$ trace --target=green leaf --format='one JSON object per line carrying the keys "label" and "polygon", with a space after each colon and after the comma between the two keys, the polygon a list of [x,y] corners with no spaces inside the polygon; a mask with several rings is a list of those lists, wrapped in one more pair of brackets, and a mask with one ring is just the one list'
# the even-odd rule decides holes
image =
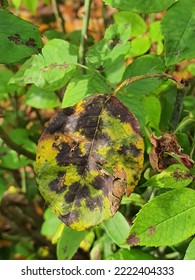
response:
{"label": "green leaf", "polygon": [[124,12],[119,12],[114,14],[114,19],[117,24],[130,24],[131,28],[131,36],[137,36],[143,34],[146,30],[146,24],[142,17],[136,13],[128,12],[122,11]]}
{"label": "green leaf", "polygon": [[160,173],[151,177],[148,181],[141,186],[152,186],[164,188],[180,188],[188,186],[192,181],[193,179],[193,177],[189,169],[183,165],[181,164],[174,164],[170,166],[165,170],[164,170]]}
{"label": "green leaf", "polygon": [[70,79],[76,68],[77,56],[77,50],[74,46],[63,40],[57,39],[53,39],[47,43],[44,47],[42,51],[42,55],[40,54],[35,56],[32,61],[30,67],[25,71],[24,76],[24,82],[28,84],[29,83],[33,83],[38,87],[44,90],[49,91],[53,91],[62,88]]}
{"label": "green leaf", "polygon": [[125,241],[127,237],[129,232],[130,227],[127,221],[123,215],[119,212],[117,212],[113,218],[111,218],[105,222],[104,223],[104,227],[107,233],[113,241],[115,243],[120,246],[122,245],[120,244],[124,244],[124,239]]}
{"label": "green leaf", "polygon": [[[145,55],[136,59],[127,67],[125,72],[123,76],[123,80],[124,80],[128,78],[145,74],[154,73],[160,73],[165,71],[164,61],[163,61],[162,57],[161,57],[157,55]],[[156,78],[147,78],[132,83],[126,86],[125,89],[127,93],[125,94],[135,94],[136,96],[141,95],[145,95],[150,92],[162,85],[163,81],[162,79]]]}
{"label": "green leaf", "polygon": [[37,152],[36,151],[36,144],[32,141],[29,138],[30,131],[22,128],[15,128],[17,129],[13,129],[8,132],[9,137],[16,143],[20,145],[27,150],[33,153]]}
{"label": "green leaf", "polygon": [[139,38],[140,37],[136,38],[131,41],[131,45],[130,49],[128,53],[128,57],[133,57],[140,56],[144,54],[150,49],[151,45],[150,41],[147,37],[143,37]]}
{"label": "green leaf", "polygon": [[55,93],[56,92],[46,91],[45,91],[39,88],[34,85],[32,85],[27,92],[27,93],[24,100],[24,104],[28,105],[35,108],[43,109],[54,108],[59,106],[58,98],[57,97]]}
{"label": "green leaf", "polygon": [[70,228],[65,226],[63,230],[57,245],[57,256],[58,260],[70,260],[74,255],[78,249],[81,242],[87,234],[89,232],[85,231],[81,231],[79,232],[74,230]]}
{"label": "green leaf", "polygon": [[169,246],[174,245],[183,241],[188,238],[195,233],[195,191],[191,189],[185,188],[178,189],[178,188],[167,192],[153,199],[146,204],[145,205],[138,214],[130,231],[129,236],[127,239],[127,244],[131,245],[156,246]]}
{"label": "green leaf", "polygon": [[17,10],[20,6],[23,0],[12,0],[12,3]]}
{"label": "green leaf", "polygon": [[131,250],[125,249],[119,249],[116,253],[108,257],[107,260],[155,260],[156,258],[145,252],[144,252],[140,249],[129,249]]}
{"label": "green leaf", "polygon": [[62,222],[54,215],[52,211],[48,208],[44,213],[44,221],[41,227],[41,234],[45,236],[50,239],[53,238]]}
{"label": "green leaf", "polygon": [[176,0],[160,0],[162,1],[156,0],[146,0],[148,1],[142,0],[135,0],[137,1],[131,0],[104,0],[104,2],[114,8],[117,8],[123,10],[141,13],[155,13],[166,9],[172,5],[175,1]]}
{"label": "green leaf", "polygon": [[131,26],[127,24],[113,24],[106,30],[104,38],[89,49],[86,55],[87,66],[92,67],[98,70],[103,74],[104,74],[109,82],[115,85],[120,82],[123,74],[125,70],[125,57],[129,51],[130,45],[128,41],[130,37],[131,33]]}
{"label": "green leaf", "polygon": [[11,13],[0,9],[0,62],[5,64],[14,63],[21,61],[21,60],[29,57],[33,54],[39,53],[42,46],[42,42],[41,35],[38,30],[37,26],[34,25],[29,22],[17,17]]}
{"label": "green leaf", "polygon": [[[2,168],[7,168],[13,170],[15,170],[19,168],[27,165],[33,162],[32,161],[32,160],[27,159],[26,157],[22,155],[18,156],[18,154],[14,151],[9,149],[5,149],[5,154],[0,160],[0,166],[4,167]],[[1,151],[3,152],[3,150],[1,147]]]}
{"label": "green leaf", "polygon": [[36,10],[38,5],[38,0],[23,0],[23,2],[25,6],[31,13],[35,13]]}
{"label": "green leaf", "polygon": [[150,38],[152,42],[158,42],[163,40],[163,36],[161,32],[161,21],[155,21],[151,23],[149,27],[149,38]]}
{"label": "green leaf", "polygon": [[105,80],[102,76],[96,73],[85,75],[80,75],[79,73],[73,77],[69,83],[63,98],[62,104],[62,108],[63,108],[75,105],[78,102],[84,98],[85,98],[96,93],[103,93],[101,92],[109,93],[110,89]]}
{"label": "green leaf", "polygon": [[159,129],[159,125],[161,116],[161,105],[159,100],[156,96],[152,95],[148,96],[144,96],[142,103],[143,102],[144,109],[146,113],[146,124],[147,124],[152,128],[156,129],[157,130]]}
{"label": "green leaf", "polygon": [[185,260],[195,260],[195,238],[193,238],[188,247],[185,254],[184,259]]}
{"label": "green leaf", "polygon": [[[195,6],[193,1],[189,0],[182,0],[176,2],[167,12],[164,17],[162,21],[162,32],[164,36],[165,40],[165,57],[166,65],[168,66],[176,64],[185,59],[190,59],[195,57],[195,47],[194,49],[195,41],[194,31],[195,19]],[[179,20],[177,19],[179,14]]]}
{"label": "green leaf", "polygon": [[191,63],[193,64],[188,65],[187,70],[193,75],[195,75],[195,63]]}
{"label": "green leaf", "polygon": [[12,71],[11,71],[7,69],[3,69],[1,70],[0,71],[0,100],[4,99],[4,98],[8,97],[8,93],[12,92],[13,88],[14,90],[13,84],[12,86],[8,84],[8,83],[10,79],[13,75]]}

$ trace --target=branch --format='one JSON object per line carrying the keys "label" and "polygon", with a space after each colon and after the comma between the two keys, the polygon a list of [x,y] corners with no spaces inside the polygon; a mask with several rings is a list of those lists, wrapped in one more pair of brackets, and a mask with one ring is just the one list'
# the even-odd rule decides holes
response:
{"label": "branch", "polygon": [[79,63],[84,65],[85,63],[85,57],[86,43],[88,32],[88,27],[90,15],[90,11],[91,5],[92,0],[85,0],[84,9],[85,9],[85,13],[84,17],[83,22],[81,33],[81,37],[79,49]]}
{"label": "branch", "polygon": [[51,0],[53,10],[56,20],[58,24],[61,29],[61,31],[65,33],[65,32],[64,20],[61,14],[58,6],[56,2],[56,0]]}
{"label": "branch", "polygon": [[175,130],[179,123],[181,114],[183,107],[183,105],[184,99],[186,95],[190,88],[190,85],[188,81],[182,79],[181,82],[183,86],[182,88],[178,88],[176,98],[172,115],[171,122],[172,129]]}
{"label": "branch", "polygon": [[19,154],[21,154],[25,156],[30,159],[35,160],[36,156],[35,154],[25,149],[20,145],[14,142],[9,136],[5,130],[1,125],[0,127],[0,138],[4,141],[7,146],[14,150]]}
{"label": "branch", "polygon": [[145,74],[137,76],[132,77],[125,80],[121,83],[119,85],[115,90],[114,93],[115,96],[121,89],[121,88],[130,84],[137,81],[148,78],[157,78],[157,77],[161,78],[165,78],[170,79],[177,84],[178,88],[184,88],[185,86],[183,82],[178,80],[177,78],[172,75],[165,73],[152,73],[148,74]]}

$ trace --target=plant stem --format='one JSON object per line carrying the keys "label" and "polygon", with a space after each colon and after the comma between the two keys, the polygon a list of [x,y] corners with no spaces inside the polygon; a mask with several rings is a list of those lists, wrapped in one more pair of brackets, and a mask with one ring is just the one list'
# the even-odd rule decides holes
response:
{"label": "plant stem", "polygon": [[85,0],[84,9],[85,9],[85,13],[84,17],[83,22],[81,33],[81,37],[79,49],[79,63],[84,65],[85,63],[85,59],[86,43],[88,31],[88,27],[90,15],[90,11],[92,0]]}
{"label": "plant stem", "polygon": [[58,24],[61,30],[61,31],[65,33],[64,19],[63,18],[59,10],[59,8],[56,2],[56,0],[51,0],[53,10],[56,20],[56,21]]}
{"label": "plant stem", "polygon": [[35,154],[25,149],[20,145],[14,142],[9,136],[5,130],[1,125],[0,128],[0,138],[4,141],[7,146],[14,150],[18,153],[23,155],[30,159],[35,160],[36,157]]}
{"label": "plant stem", "polygon": [[181,83],[183,86],[182,88],[178,88],[176,98],[172,115],[171,122],[170,121],[172,130],[175,130],[179,123],[181,114],[183,107],[183,105],[184,99],[186,95],[190,88],[190,85],[188,81],[184,80],[182,80]]}
{"label": "plant stem", "polygon": [[165,73],[151,73],[149,74],[145,74],[137,76],[132,77],[125,80],[121,83],[120,82],[119,86],[115,89],[114,94],[115,95],[120,91],[122,87],[126,86],[136,81],[137,81],[148,78],[157,78],[157,77],[161,78],[165,78],[170,79],[176,83],[179,89],[180,88],[185,88],[185,85],[175,77],[172,75]]}

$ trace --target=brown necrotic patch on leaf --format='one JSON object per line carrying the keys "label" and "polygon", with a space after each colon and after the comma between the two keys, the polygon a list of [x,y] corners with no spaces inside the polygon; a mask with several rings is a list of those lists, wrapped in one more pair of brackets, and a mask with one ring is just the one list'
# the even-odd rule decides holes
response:
{"label": "brown necrotic patch on leaf", "polygon": [[156,230],[156,227],[155,226],[151,226],[148,228],[147,235],[148,237],[152,237],[152,236]]}
{"label": "brown necrotic patch on leaf", "polygon": [[[77,230],[82,230],[96,225],[113,216],[119,208],[123,194],[130,195],[138,181],[141,173],[143,162],[143,140],[140,134],[139,126],[134,116],[115,96],[104,94],[99,94],[85,99],[72,107],[59,110],[57,113],[49,122],[39,141],[37,152],[36,168],[37,178],[39,189],[52,209],[60,218],[65,224]],[[52,191],[56,192],[55,197]],[[63,172],[61,177],[59,172]],[[57,178],[53,177],[57,173]]]}
{"label": "brown necrotic patch on leaf", "polygon": [[130,235],[127,239],[127,241],[126,239],[127,244],[132,245],[139,245],[140,241],[140,239],[137,235],[136,233],[134,233],[130,234]]}

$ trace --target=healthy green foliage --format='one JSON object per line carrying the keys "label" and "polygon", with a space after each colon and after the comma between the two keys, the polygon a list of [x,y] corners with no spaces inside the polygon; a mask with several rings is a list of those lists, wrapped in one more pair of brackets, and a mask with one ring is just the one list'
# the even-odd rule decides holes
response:
{"label": "healthy green foliage", "polygon": [[105,3],[115,8],[121,9],[123,10],[130,11],[138,13],[155,13],[166,9],[170,6],[176,1],[174,0],[160,0],[162,1],[154,0],[147,0],[149,1],[141,0],[134,1],[132,0],[104,0]]}
{"label": "healthy green foliage", "polygon": [[87,231],[78,232],[70,228],[65,226],[58,242],[57,249],[57,256],[59,260],[68,260],[72,258],[76,252],[81,242],[87,234]]}
{"label": "healthy green foliage", "polygon": [[[195,54],[195,47],[194,49],[195,41],[194,32],[195,10],[195,6],[192,0],[180,0],[168,10],[162,21],[162,33],[165,39],[165,53],[166,51],[165,60],[167,66],[173,65],[185,59],[190,59],[194,58]],[[177,19],[179,14],[179,20]]]}

